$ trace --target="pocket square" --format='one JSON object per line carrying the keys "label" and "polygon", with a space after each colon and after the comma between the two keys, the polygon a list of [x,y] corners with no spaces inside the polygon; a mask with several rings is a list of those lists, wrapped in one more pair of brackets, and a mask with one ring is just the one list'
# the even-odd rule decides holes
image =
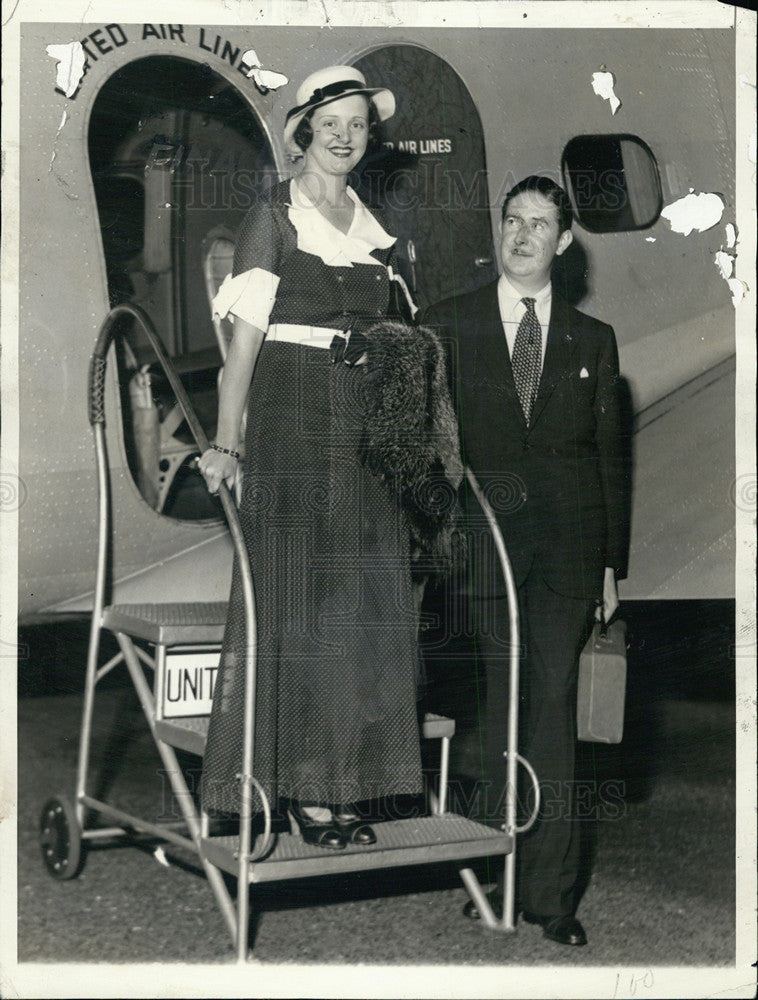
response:
{"label": "pocket square", "polygon": [[579,376],[581,379],[588,378],[589,374],[588,370],[584,367],[582,367],[580,371]]}

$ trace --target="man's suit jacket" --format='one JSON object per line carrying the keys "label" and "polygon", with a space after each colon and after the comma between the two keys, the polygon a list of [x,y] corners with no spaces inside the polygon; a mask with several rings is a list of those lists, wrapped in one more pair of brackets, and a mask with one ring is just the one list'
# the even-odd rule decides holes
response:
{"label": "man's suit jacket", "polygon": [[[459,417],[464,461],[473,470],[502,528],[517,584],[523,581],[535,561],[546,583],[559,594],[590,599],[601,597],[604,566],[624,571],[628,533],[627,496],[628,485],[620,420],[618,354],[613,328],[576,310],[554,292],[542,373],[531,421],[527,427],[514,382],[509,353],[498,304],[497,281],[474,292],[447,300],[427,310],[422,322],[437,328],[449,348],[453,394]],[[494,580],[476,576],[475,593],[502,592],[502,580],[498,571]],[[472,510],[471,496],[464,498],[464,508]]]}

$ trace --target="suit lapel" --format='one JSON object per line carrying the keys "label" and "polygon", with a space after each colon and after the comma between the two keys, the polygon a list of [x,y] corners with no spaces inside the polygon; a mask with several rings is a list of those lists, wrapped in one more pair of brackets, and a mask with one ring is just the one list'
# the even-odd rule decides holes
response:
{"label": "suit lapel", "polygon": [[550,320],[548,331],[545,357],[536,399],[532,411],[530,426],[534,426],[552,393],[558,384],[570,370],[572,357],[577,347],[577,335],[571,324],[568,304],[553,291]]}
{"label": "suit lapel", "polygon": [[498,283],[495,282],[483,288],[479,305],[478,318],[480,333],[476,366],[478,377],[484,375],[488,381],[500,387],[508,403],[512,408],[518,420],[525,426],[525,419],[516,388],[507,343],[500,313],[498,297]]}

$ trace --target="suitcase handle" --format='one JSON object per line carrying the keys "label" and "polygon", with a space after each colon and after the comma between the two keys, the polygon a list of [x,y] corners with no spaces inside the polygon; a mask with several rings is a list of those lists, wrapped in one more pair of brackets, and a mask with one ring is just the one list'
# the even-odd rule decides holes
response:
{"label": "suitcase handle", "polygon": [[606,639],[607,633],[608,623],[605,621],[602,609],[603,609],[604,602],[602,597],[597,597],[595,600],[596,609],[600,609],[600,617],[596,621],[598,625],[598,637],[602,640]]}
{"label": "suitcase handle", "polygon": [[[599,639],[606,639],[608,627],[613,623],[617,616],[619,611],[619,606],[617,606],[610,618],[606,622],[601,610],[601,616],[598,623],[599,625]],[[602,598],[596,598],[596,606],[602,609],[604,603]]]}

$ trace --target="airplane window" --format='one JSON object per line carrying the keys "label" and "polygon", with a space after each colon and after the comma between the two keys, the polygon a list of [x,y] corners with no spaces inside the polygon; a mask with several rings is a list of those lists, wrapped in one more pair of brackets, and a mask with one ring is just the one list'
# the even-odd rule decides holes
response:
{"label": "airplane window", "polygon": [[577,220],[590,232],[601,233],[632,231],[647,228],[658,219],[662,206],[662,193],[657,163],[651,149],[637,136],[626,134],[609,135],[581,135],[570,140],[564,150],[562,164],[564,183],[571,198]]}

